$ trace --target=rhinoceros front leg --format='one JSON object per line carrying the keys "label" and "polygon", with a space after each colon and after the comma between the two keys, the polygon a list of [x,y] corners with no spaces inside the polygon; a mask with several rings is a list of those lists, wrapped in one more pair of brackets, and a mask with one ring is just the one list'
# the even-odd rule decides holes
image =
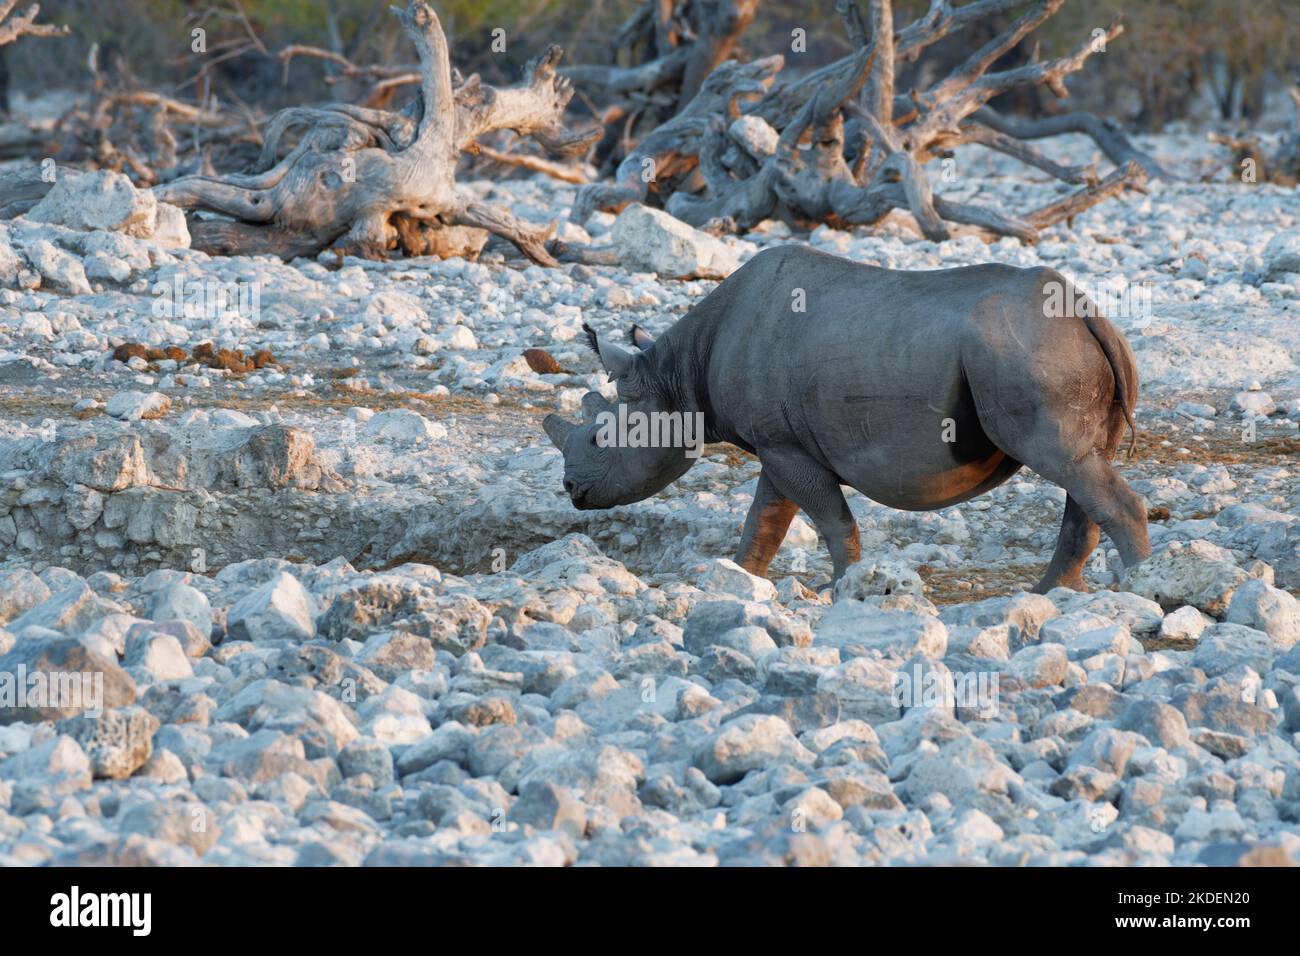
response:
{"label": "rhinoceros front leg", "polygon": [[859,560],[861,555],[859,530],[843,494],[837,477],[802,451],[784,450],[760,456],[764,475],[768,475],[775,490],[798,506],[810,519],[825,541],[833,563],[832,584],[842,576],[849,565]]}
{"label": "rhinoceros front leg", "polygon": [[760,473],[754,498],[747,515],[742,533],[737,563],[748,572],[760,577],[766,576],[769,564],[780,548],[798,507],[795,503],[779,494],[765,470]]}

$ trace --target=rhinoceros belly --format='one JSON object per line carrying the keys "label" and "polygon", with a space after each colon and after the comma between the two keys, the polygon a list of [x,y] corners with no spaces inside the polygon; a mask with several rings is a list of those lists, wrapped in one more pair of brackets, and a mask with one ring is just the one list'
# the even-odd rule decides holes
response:
{"label": "rhinoceros belly", "polygon": [[871,403],[862,408],[854,427],[842,429],[830,449],[830,464],[842,481],[881,505],[904,510],[935,510],[965,501],[1000,485],[1019,469],[1022,464],[998,448],[982,430],[972,404],[962,396],[954,396],[952,403]]}

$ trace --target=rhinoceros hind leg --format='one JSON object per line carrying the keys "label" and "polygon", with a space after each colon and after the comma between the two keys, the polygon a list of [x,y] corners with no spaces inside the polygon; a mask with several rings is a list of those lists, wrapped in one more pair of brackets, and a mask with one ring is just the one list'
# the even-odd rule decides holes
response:
{"label": "rhinoceros hind leg", "polygon": [[1132,568],[1151,553],[1147,527],[1147,510],[1143,499],[1133,491],[1111,463],[1099,455],[1092,455],[1073,465],[1060,477],[1049,476],[1067,490],[1068,496],[1076,501],[1091,520],[1097,523],[1115,545],[1126,568]]}
{"label": "rhinoceros hind leg", "polygon": [[1081,571],[1100,540],[1100,527],[1087,514],[1074,498],[1067,495],[1063,519],[1055,551],[1044,575],[1034,589],[1034,593],[1043,594],[1055,587],[1066,587],[1078,591],[1086,591]]}
{"label": "rhinoceros hind leg", "polygon": [[760,474],[754,498],[747,515],[741,539],[737,563],[746,571],[760,577],[766,576],[769,563],[779,550],[795,514],[798,510],[796,503],[784,497],[778,492],[765,471]]}
{"label": "rhinoceros hind leg", "polygon": [[1081,416],[1070,408],[1070,395],[1061,393],[1051,381],[1029,379],[1016,388],[982,389],[972,384],[983,429],[998,447],[1033,471],[1066,490],[1068,497],[1065,523],[1048,575],[1057,569],[1057,559],[1066,559],[1062,549],[1071,519],[1068,502],[1072,500],[1114,543],[1126,568],[1132,568],[1150,553],[1145,504],[1110,462],[1125,429],[1125,418],[1118,405],[1111,403],[1102,415]]}

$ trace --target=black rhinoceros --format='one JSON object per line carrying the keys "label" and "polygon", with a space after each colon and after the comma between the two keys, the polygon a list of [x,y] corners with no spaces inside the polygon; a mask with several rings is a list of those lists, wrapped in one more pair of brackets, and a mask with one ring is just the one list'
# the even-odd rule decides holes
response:
{"label": "black rhinoceros", "polygon": [[619,394],[616,404],[591,391],[582,401],[587,421],[579,426],[550,414],[543,427],[565,457],[564,487],[579,509],[607,508],[646,499],[682,475],[698,457],[700,442],[601,441],[613,422],[689,416],[703,425],[703,441],[731,443],[756,455],[762,464],[756,492],[741,535],[738,564],[763,576],[799,508],[809,516],[830,549],[835,581],[860,554],[858,529],[840,488],[846,484],[883,505],[906,510],[941,509],[987,492],[1025,465],[1068,492],[1054,557],[1035,591],[1061,585],[1083,589],[1081,570],[1104,529],[1128,568],[1150,554],[1144,504],[1110,463],[1132,417],[1139,382],[1132,353],[1121,333],[1055,270],[990,264],[934,271],[888,271],[792,245],[763,250],[728,278],[656,341],[634,326],[633,350],[586,332]]}

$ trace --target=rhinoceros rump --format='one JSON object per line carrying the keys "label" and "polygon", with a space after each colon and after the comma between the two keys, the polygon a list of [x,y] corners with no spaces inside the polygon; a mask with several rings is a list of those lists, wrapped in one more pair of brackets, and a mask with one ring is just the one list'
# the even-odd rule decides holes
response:
{"label": "rhinoceros rump", "polygon": [[[1120,332],[1050,268],[1022,269],[994,264],[935,271],[896,271],[872,267],[793,245],[764,250],[722,283],[657,341],[634,327],[635,352],[587,333],[629,414],[702,413],[707,441],[731,443],[757,455],[763,467],[742,534],[738,562],[753,574],[764,575],[798,508],[806,512],[828,545],[836,579],[860,556],[859,532],[840,488],[846,484],[883,505],[906,510],[939,510],[997,487],[1024,465],[1065,489],[1068,496],[1056,550],[1037,592],[1061,585],[1083,590],[1081,570],[1104,529],[1129,568],[1149,554],[1145,506],[1110,463],[1131,419],[1139,380],[1131,351]],[[578,426],[550,414],[543,426],[565,458],[564,488],[579,509],[607,508],[646,499],[682,475],[696,459],[683,447],[628,447],[597,441],[597,416],[613,406],[593,391],[582,401],[587,423]],[[1084,303],[1057,318],[1048,301]]]}

